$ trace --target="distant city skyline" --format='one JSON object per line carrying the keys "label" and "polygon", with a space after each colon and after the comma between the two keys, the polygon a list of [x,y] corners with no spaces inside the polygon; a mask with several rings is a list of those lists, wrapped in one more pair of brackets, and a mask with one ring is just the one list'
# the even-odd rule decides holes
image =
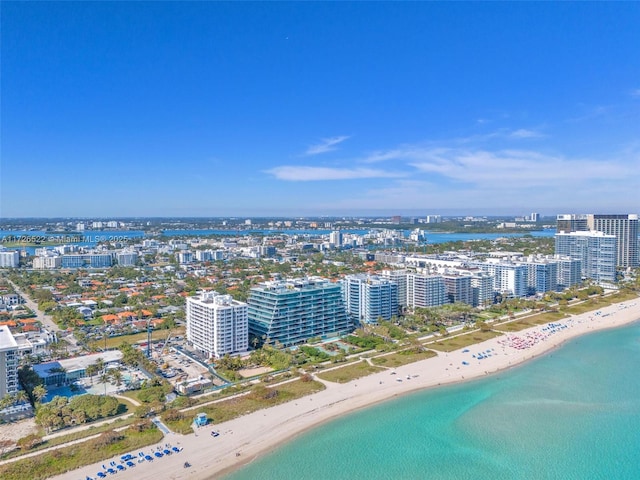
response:
{"label": "distant city skyline", "polygon": [[497,215],[640,212],[640,108],[639,3],[492,3],[376,2],[372,3],[70,2],[3,2],[1,20],[1,106],[0,217],[199,217]]}

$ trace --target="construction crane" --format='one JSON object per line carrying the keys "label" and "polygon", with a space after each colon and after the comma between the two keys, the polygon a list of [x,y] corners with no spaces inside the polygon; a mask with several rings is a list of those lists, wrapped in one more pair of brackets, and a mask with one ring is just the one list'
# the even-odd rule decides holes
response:
{"label": "construction crane", "polygon": [[172,332],[173,328],[170,328],[167,337],[161,350],[160,350],[163,355],[164,353],[168,343],[171,337]]}

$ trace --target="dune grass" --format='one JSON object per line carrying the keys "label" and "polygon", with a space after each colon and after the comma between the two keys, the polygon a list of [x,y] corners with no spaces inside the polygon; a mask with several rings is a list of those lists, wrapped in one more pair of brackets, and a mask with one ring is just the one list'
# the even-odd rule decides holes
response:
{"label": "dune grass", "polygon": [[480,343],[489,339],[497,337],[502,335],[502,333],[491,330],[489,331],[477,331],[453,337],[447,338],[428,344],[428,347],[438,351],[449,352],[475,344]]}
{"label": "dune grass", "polygon": [[320,373],[317,376],[323,380],[338,383],[344,383],[385,370],[379,367],[369,365],[366,361],[361,361],[349,365],[332,370]]}

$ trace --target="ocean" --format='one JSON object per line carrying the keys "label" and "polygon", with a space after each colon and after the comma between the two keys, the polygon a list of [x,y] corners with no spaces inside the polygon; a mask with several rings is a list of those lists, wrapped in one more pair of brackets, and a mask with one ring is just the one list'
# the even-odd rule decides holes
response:
{"label": "ocean", "polygon": [[598,332],[577,338],[545,356],[513,369],[471,382],[419,392],[356,412],[304,433],[287,444],[238,471],[226,476],[224,480],[349,479],[436,479],[440,480],[489,479],[640,479],[640,322],[629,326]]}

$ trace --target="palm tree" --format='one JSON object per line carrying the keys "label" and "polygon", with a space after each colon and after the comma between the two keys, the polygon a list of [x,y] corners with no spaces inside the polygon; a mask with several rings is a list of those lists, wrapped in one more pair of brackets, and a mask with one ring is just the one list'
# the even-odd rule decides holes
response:
{"label": "palm tree", "polygon": [[33,395],[37,402],[41,403],[42,399],[46,397],[47,393],[47,392],[46,388],[42,385],[38,385],[34,387],[33,391]]}
{"label": "palm tree", "polygon": [[123,376],[121,371],[117,369],[113,369],[111,370],[110,370],[109,374],[111,378],[116,384],[119,387],[122,383],[122,378]]}
{"label": "palm tree", "polygon": [[91,385],[93,385],[93,376],[97,374],[99,370],[97,364],[94,363],[87,366],[85,370],[85,375],[89,377],[91,380]]}

